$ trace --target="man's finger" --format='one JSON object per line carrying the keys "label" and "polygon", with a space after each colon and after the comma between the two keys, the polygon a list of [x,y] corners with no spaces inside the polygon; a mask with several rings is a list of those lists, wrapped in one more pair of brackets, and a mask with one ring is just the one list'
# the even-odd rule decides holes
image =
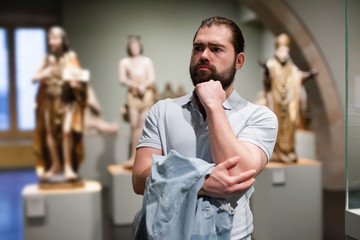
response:
{"label": "man's finger", "polygon": [[255,180],[255,178],[251,178],[247,180],[240,183],[236,184],[229,188],[229,192],[230,190],[232,194],[242,194],[254,184]]}
{"label": "man's finger", "polygon": [[240,160],[239,156],[235,156],[235,157],[230,158],[223,162],[218,164],[219,167],[222,167],[228,170],[236,166],[236,165],[239,161]]}
{"label": "man's finger", "polygon": [[235,177],[236,179],[236,183],[240,183],[248,180],[252,178],[254,178],[255,174],[256,174],[256,170],[254,169],[252,169],[241,173],[240,175]]}

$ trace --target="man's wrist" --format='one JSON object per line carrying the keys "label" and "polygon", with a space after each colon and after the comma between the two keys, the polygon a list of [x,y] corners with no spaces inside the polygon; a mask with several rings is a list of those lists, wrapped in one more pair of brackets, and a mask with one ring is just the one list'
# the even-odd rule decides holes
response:
{"label": "man's wrist", "polygon": [[204,188],[201,188],[198,193],[199,196],[204,195],[205,195],[205,191],[206,192]]}
{"label": "man's wrist", "polygon": [[215,114],[216,115],[220,112],[218,111],[222,111],[223,109],[222,103],[218,104],[212,104],[208,106],[205,107],[206,114],[209,115]]}

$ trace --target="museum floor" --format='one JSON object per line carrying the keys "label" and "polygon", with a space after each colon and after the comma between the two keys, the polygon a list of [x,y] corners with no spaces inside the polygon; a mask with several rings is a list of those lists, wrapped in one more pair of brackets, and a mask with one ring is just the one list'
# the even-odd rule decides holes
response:
{"label": "museum floor", "polygon": [[[37,183],[38,181],[35,171],[31,169],[21,169],[23,170],[0,171],[0,240],[23,240],[22,231],[22,206],[21,193],[24,186],[28,184]],[[128,240],[132,239],[132,230],[131,226],[114,226],[111,219],[108,215],[108,193],[106,189],[102,191],[103,223],[103,240]]]}
{"label": "museum floor", "polygon": [[[16,170],[0,171],[0,240],[22,240],[22,209],[21,192],[24,186],[38,181],[34,170],[30,169],[23,169],[21,170]],[[334,192],[324,191],[323,194],[323,221],[324,240],[338,240],[345,239],[344,234],[344,216],[345,196],[344,192]],[[132,238],[132,228],[129,226],[117,226],[113,225],[112,221],[108,215],[108,192],[105,188],[102,193],[103,221],[103,240],[126,240]]]}

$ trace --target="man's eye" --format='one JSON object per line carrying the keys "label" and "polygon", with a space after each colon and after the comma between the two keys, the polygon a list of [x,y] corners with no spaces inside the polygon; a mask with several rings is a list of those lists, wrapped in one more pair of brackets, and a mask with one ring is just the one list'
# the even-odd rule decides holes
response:
{"label": "man's eye", "polygon": [[223,51],[219,48],[213,48],[213,50],[212,51],[216,53]]}
{"label": "man's eye", "polygon": [[202,48],[200,46],[196,46],[192,49],[195,51],[201,51]]}

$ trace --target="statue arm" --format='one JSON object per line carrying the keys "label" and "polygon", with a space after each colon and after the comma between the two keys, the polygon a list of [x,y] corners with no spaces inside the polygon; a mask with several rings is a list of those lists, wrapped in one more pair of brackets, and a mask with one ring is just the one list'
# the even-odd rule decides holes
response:
{"label": "statue arm", "polygon": [[50,77],[52,74],[53,68],[49,66],[46,66],[45,59],[44,59],[36,70],[34,75],[33,76],[32,81],[34,82],[38,82],[44,80],[46,78]]}
{"label": "statue arm", "polygon": [[148,66],[147,73],[148,77],[146,83],[146,87],[150,87],[155,81],[155,72],[153,63],[151,59],[148,60],[150,60]]}
{"label": "statue arm", "polygon": [[264,68],[264,75],[263,80],[264,88],[265,92],[270,92],[271,90],[271,81],[270,72],[268,67],[265,63]]}
{"label": "statue arm", "polygon": [[97,114],[95,115],[100,115],[101,111],[101,106],[96,96],[95,92],[91,86],[89,85],[88,84],[87,91],[87,103],[90,108]]}
{"label": "statue arm", "polygon": [[301,80],[302,78],[302,83],[306,82],[305,81],[313,76],[317,75],[318,74],[318,70],[316,69],[312,69],[309,71],[305,71],[307,72],[302,71]]}
{"label": "statue arm", "polygon": [[[72,52],[70,52],[70,56],[68,64],[69,69],[70,68],[81,69],[81,66],[77,56],[76,53]],[[77,88],[80,89],[82,87],[80,81],[75,80],[71,80],[70,82],[70,86],[73,88]]]}
{"label": "statue arm", "polygon": [[69,64],[73,67],[79,69],[81,68],[81,66],[76,54],[74,53],[72,53],[70,57],[70,59]]}
{"label": "statue arm", "polygon": [[119,64],[119,80],[120,84],[121,84],[129,88],[135,88],[136,86],[133,81],[130,80],[127,76],[126,63],[126,59],[122,59]]}

